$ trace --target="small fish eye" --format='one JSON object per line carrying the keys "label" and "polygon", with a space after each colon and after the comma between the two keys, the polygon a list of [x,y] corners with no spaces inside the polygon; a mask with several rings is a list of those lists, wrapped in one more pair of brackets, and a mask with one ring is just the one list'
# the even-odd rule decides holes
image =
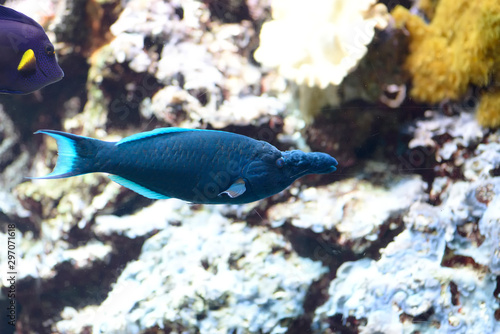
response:
{"label": "small fish eye", "polygon": [[56,52],[54,52],[54,47],[51,45],[46,45],[45,47],[45,51],[47,55],[52,55]]}
{"label": "small fish eye", "polygon": [[276,160],[276,164],[278,168],[280,168],[284,167],[285,163],[284,159],[282,158],[280,158]]}

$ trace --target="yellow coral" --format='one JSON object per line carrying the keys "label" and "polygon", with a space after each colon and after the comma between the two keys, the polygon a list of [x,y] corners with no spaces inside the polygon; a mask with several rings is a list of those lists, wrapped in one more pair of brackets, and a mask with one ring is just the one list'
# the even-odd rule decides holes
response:
{"label": "yellow coral", "polygon": [[480,103],[477,110],[477,118],[479,123],[484,126],[493,127],[500,127],[500,89],[483,94],[481,98]]}
{"label": "yellow coral", "polygon": [[436,103],[444,99],[457,99],[462,97],[470,83],[479,86],[485,86],[490,83],[490,78],[500,66],[499,40],[500,36],[500,0],[483,0],[479,1],[461,0],[441,0],[437,6],[433,20],[428,25],[421,19],[411,14],[405,9],[399,6],[394,9],[392,14],[397,24],[406,27],[410,34],[409,55],[405,63],[405,67],[412,77],[413,86],[410,94],[415,100],[423,102]]}

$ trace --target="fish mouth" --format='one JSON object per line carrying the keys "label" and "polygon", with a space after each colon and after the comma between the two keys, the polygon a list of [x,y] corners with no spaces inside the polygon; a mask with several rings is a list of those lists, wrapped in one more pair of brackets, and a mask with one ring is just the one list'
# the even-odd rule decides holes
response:
{"label": "fish mouth", "polygon": [[308,174],[324,174],[331,173],[337,170],[338,161],[328,154],[320,152],[305,153],[301,151],[296,150],[290,151],[282,152],[282,156],[289,168],[289,178],[298,178]]}
{"label": "fish mouth", "polygon": [[316,173],[321,174],[325,174],[334,172],[337,170],[338,162],[335,158],[329,156],[328,158],[330,163],[324,168],[320,169],[317,170]]}
{"label": "fish mouth", "polygon": [[314,173],[317,174],[326,174],[331,173],[336,171],[337,169],[336,165],[332,165],[322,169],[318,169],[314,170]]}
{"label": "fish mouth", "polygon": [[322,172],[324,173],[331,173],[336,171],[337,169],[336,165],[333,165],[329,167],[324,171]]}

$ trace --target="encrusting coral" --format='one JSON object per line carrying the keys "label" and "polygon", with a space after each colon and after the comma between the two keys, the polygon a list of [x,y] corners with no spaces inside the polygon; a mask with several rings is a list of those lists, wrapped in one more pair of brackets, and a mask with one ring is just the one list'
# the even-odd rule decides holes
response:
{"label": "encrusting coral", "polygon": [[[498,52],[498,44],[500,37],[500,2],[496,0],[471,1],[465,0],[441,0],[436,7],[432,21],[428,24],[399,5],[393,10],[392,14],[398,26],[404,26],[410,33],[409,55],[405,63],[405,68],[412,77],[412,87],[410,94],[414,99],[421,102],[436,103],[446,99],[456,100],[463,96],[470,84],[482,87],[486,87],[492,84],[492,80],[500,67],[500,52]],[[478,109],[478,118],[482,125],[494,127],[500,125],[500,111],[484,108]]]}

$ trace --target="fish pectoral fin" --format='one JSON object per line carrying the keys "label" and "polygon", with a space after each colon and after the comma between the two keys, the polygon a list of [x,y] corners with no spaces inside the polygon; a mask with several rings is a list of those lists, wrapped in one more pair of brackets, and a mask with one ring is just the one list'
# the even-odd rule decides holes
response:
{"label": "fish pectoral fin", "polygon": [[218,196],[222,196],[222,194],[227,194],[230,198],[234,198],[238,197],[244,193],[246,191],[245,182],[242,178],[239,178],[226,190],[218,194]]}
{"label": "fish pectoral fin", "polygon": [[154,191],[136,183],[128,179],[115,175],[111,174],[107,176],[113,181],[145,197],[152,199],[167,199],[171,197],[169,197]]}
{"label": "fish pectoral fin", "polygon": [[32,71],[36,69],[36,58],[33,50],[32,49],[28,49],[23,55],[19,64],[17,68],[17,70],[21,72],[25,72]]}

